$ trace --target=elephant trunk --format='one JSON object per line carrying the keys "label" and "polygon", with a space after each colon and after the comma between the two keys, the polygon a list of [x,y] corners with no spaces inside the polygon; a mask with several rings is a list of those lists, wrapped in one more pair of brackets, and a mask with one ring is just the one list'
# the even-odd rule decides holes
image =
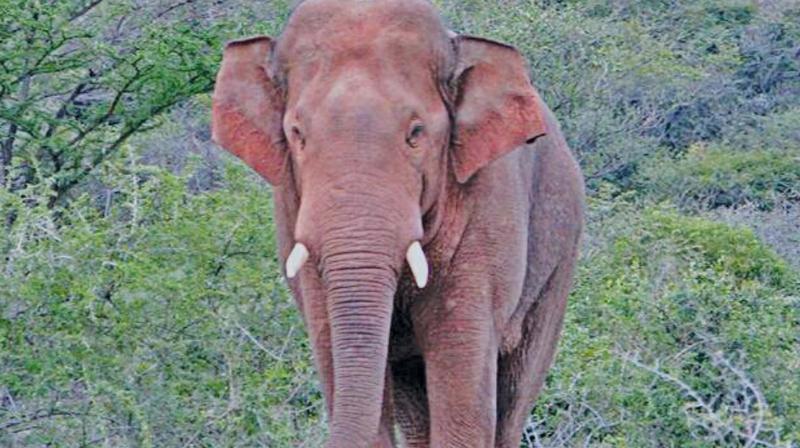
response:
{"label": "elephant trunk", "polygon": [[386,269],[373,267],[365,263],[359,267],[335,268],[328,272],[328,302],[332,339],[334,366],[334,391],[330,447],[367,447],[374,441],[378,433],[381,415],[394,292],[396,288],[394,275]]}
{"label": "elephant trunk", "polygon": [[[297,268],[312,256],[323,283],[330,331],[333,368],[333,391],[328,448],[369,448],[378,438],[382,413],[391,321],[399,275],[407,258],[414,260],[416,276],[427,281],[427,266],[421,248],[409,249],[423,234],[419,199],[403,183],[384,170],[392,165],[380,158],[381,150],[360,151],[367,155],[355,157],[346,145],[336,150],[320,151],[313,165],[306,165],[307,175],[303,180],[302,199],[295,230],[295,239],[298,244],[287,262],[287,275],[297,274]],[[354,142],[353,148],[374,148],[363,142]],[[368,130],[371,126],[359,126]]]}
{"label": "elephant trunk", "polygon": [[327,291],[327,304],[331,329],[334,369],[334,393],[329,448],[368,447],[376,440],[380,424],[391,320],[397,281],[397,257],[395,253],[396,236],[384,230],[375,229],[362,231],[349,231],[323,242],[321,264],[323,277]]}

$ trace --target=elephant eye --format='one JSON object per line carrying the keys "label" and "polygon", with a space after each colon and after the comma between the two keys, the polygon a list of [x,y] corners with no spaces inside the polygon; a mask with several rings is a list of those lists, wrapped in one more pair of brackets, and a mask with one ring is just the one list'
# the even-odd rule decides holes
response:
{"label": "elephant eye", "polygon": [[410,147],[415,148],[419,146],[419,140],[425,130],[424,124],[417,122],[413,124],[406,140],[407,143]]}

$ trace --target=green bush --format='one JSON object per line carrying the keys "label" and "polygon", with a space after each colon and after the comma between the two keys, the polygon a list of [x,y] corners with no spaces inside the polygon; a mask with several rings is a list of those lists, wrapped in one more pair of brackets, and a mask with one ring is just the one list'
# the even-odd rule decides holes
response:
{"label": "green bush", "polygon": [[0,394],[15,404],[0,408],[0,446],[75,446],[101,442],[103,446],[295,446],[300,440],[313,439],[322,417],[306,337],[292,300],[285,290],[276,261],[269,191],[241,166],[227,169],[223,188],[197,196],[186,190],[187,179],[130,162],[122,173],[111,170],[103,177],[106,184],[124,191],[112,197],[110,206],[98,208],[88,194],[81,197],[60,218],[65,225],[56,228],[46,207],[29,208],[20,202],[3,202],[3,211],[16,210],[18,218],[0,243],[9,248],[0,287]]}
{"label": "green bush", "polygon": [[[570,304],[561,350],[526,435],[532,446],[621,446],[640,447],[679,446],[684,447],[747,446],[750,439],[766,446],[791,446],[800,439],[800,378],[796,374],[800,342],[800,278],[780,258],[757,241],[750,230],[730,227],[697,218],[686,218],[669,209],[651,208],[641,212],[623,207],[611,215],[594,222],[595,238],[605,233],[608,241],[593,246],[584,258]],[[594,214],[604,206],[600,201],[595,201]]]}
{"label": "green bush", "polygon": [[736,123],[740,130],[736,134],[728,136],[725,141],[729,145],[742,151],[770,149],[796,155],[800,154],[800,107],[794,107],[782,111]]}
{"label": "green bush", "polygon": [[642,189],[660,199],[670,199],[681,205],[708,208],[739,206],[751,203],[762,209],[770,209],[778,202],[785,200],[800,201],[800,150],[771,151],[758,148],[747,151],[738,151],[724,145],[695,145],[682,157],[675,162],[666,158],[652,158],[642,168]]}

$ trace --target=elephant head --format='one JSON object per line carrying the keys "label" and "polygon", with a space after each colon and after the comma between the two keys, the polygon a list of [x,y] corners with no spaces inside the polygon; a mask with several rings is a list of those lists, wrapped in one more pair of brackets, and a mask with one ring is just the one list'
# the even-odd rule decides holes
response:
{"label": "elephant head", "polygon": [[425,0],[308,0],[298,5],[279,40],[260,37],[230,43],[226,48],[213,99],[213,132],[216,142],[251,166],[274,187],[291,187],[300,202],[294,229],[294,249],[286,261],[286,276],[317,275],[325,290],[332,337],[335,385],[329,446],[364,446],[378,429],[392,310],[398,280],[407,262],[420,289],[428,282],[428,265],[420,243],[431,237],[422,219],[442,208],[448,191],[468,188],[477,172],[494,160],[546,133],[537,94],[530,83],[523,57],[512,47],[478,38],[457,36],[447,30],[432,6]]}

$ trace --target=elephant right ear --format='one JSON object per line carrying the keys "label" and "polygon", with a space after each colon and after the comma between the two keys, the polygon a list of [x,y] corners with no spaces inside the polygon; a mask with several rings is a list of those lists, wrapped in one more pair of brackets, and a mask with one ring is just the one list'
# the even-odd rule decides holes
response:
{"label": "elephant right ear", "polygon": [[287,152],[283,127],[284,101],[282,93],[270,75],[269,61],[273,48],[273,41],[266,36],[230,42],[226,46],[221,67],[217,77],[212,103],[212,137],[215,142],[245,162],[272,185],[279,185],[283,180],[287,164]]}

